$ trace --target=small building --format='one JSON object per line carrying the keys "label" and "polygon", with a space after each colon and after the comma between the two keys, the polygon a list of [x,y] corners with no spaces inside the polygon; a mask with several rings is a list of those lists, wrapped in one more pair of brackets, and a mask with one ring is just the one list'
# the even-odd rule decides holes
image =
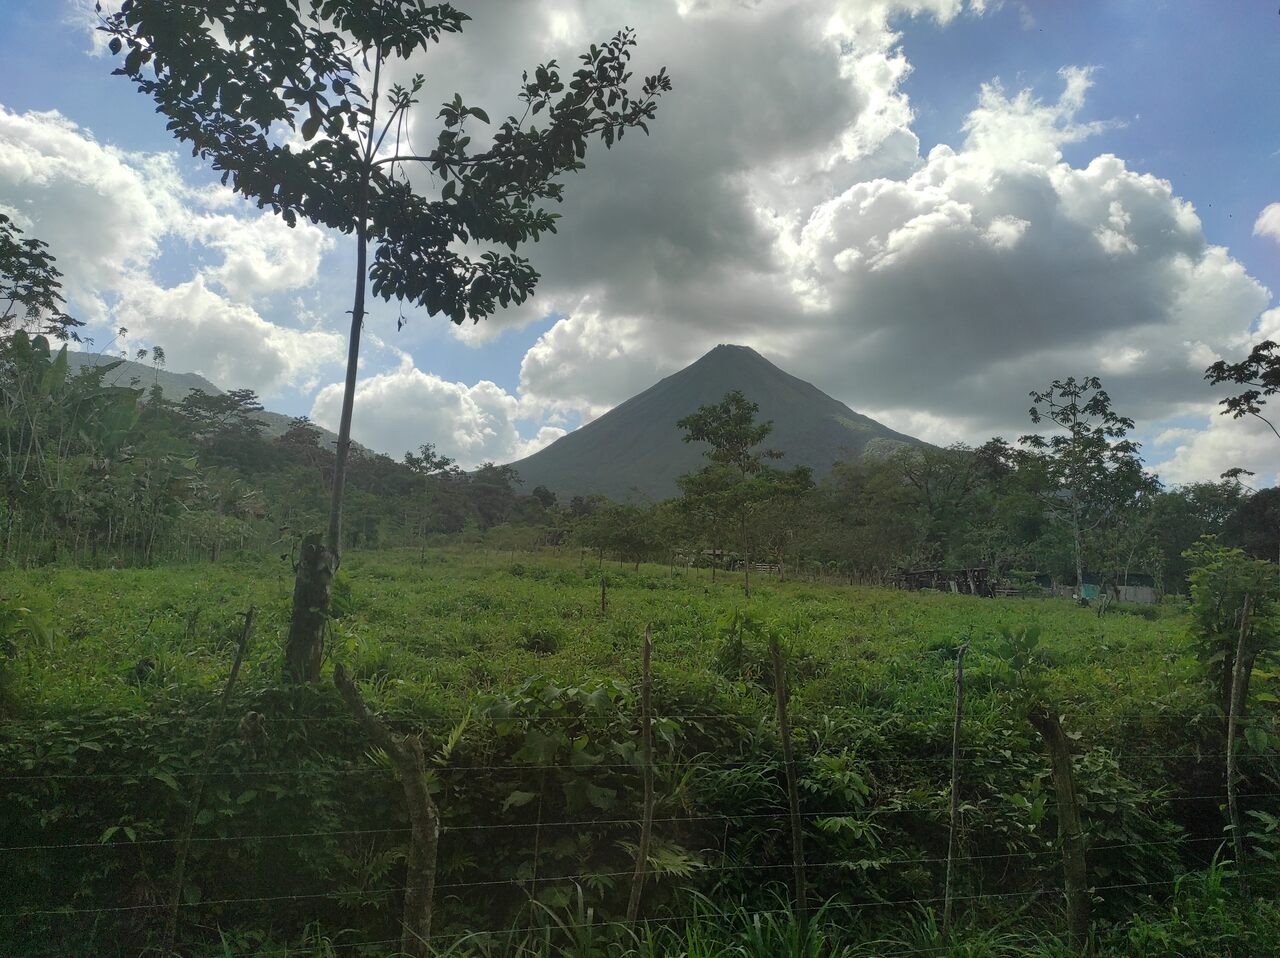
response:
{"label": "small building", "polygon": [[1106,591],[1117,601],[1141,604],[1154,604],[1159,602],[1160,595],[1152,576],[1144,574],[1129,574],[1124,584],[1117,585],[1106,582],[1103,577],[1086,572],[1082,588],[1078,590],[1074,583],[1064,583],[1056,582],[1048,575],[1038,577],[1037,582],[1053,594],[1069,598],[1080,597],[1088,601],[1096,600]]}

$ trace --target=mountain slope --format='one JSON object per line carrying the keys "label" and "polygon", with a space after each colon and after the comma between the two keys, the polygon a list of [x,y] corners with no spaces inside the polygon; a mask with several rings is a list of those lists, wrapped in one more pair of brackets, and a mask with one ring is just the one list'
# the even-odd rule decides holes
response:
{"label": "mountain slope", "polygon": [[[210,395],[220,395],[225,391],[197,373],[177,373],[108,355],[68,350],[69,369],[73,373],[86,366],[105,365],[119,360],[121,364],[105,374],[104,381],[108,385],[131,386],[148,390],[157,382],[167,399],[176,403],[192,391],[199,390]],[[253,416],[264,425],[263,434],[271,438],[283,435],[288,429],[293,417],[264,409]],[[322,429],[324,443],[336,442],[337,435]]]}
{"label": "mountain slope", "polygon": [[686,368],[666,378],[597,419],[530,456],[511,464],[523,479],[525,492],[541,484],[561,496],[600,494],[616,499],[665,498],[679,494],[675,478],[704,464],[702,443],[685,443],[675,422],[702,405],[720,400],[727,391],[738,389],[760,406],[759,419],[773,421],[773,431],[765,445],[786,454],[775,464],[784,468],[800,464],[812,467],[818,479],[828,473],[833,463],[921,442],[857,413],[809,383],[788,374],[748,347],[721,344]]}

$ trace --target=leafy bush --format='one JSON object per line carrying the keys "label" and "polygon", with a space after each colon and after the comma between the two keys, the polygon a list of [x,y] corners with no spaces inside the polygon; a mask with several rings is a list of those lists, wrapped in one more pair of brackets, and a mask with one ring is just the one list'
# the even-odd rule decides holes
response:
{"label": "leafy bush", "polygon": [[[1126,955],[1131,911],[1177,937],[1158,901],[1176,875],[1218,841],[1216,802],[1184,800],[1218,791],[1216,748],[1195,757],[1212,717],[1186,620],[1096,616],[1063,600],[981,600],[810,583],[776,583],[736,614],[737,589],[678,576],[670,589],[645,588],[662,570],[612,577],[608,614],[598,613],[599,571],[550,560],[509,577],[507,559],[462,551],[424,567],[415,553],[349,552],[342,571],[360,597],[333,626],[332,656],[365,680],[367,700],[397,731],[419,733],[427,755],[449,754],[430,771],[442,816],[438,932],[545,926],[541,932],[462,943],[452,954],[524,954],[561,958],[580,911],[591,916],[590,947],[611,958],[705,947],[730,955],[787,940],[791,853],[768,648],[771,633],[784,642],[812,901],[829,903],[820,939],[833,955],[877,954],[872,942],[918,938],[883,901],[935,900],[941,893],[947,844],[954,653],[957,637],[972,633],[962,745],[959,891],[973,902],[959,909],[951,954],[1054,954],[1055,890],[1061,882],[1047,764],[1008,679],[1036,662],[1035,690],[1059,704],[1078,743],[1076,767],[1105,944]],[[287,625],[289,582],[277,562],[249,572],[216,565],[115,572],[17,571],[6,579],[18,609],[53,591],[67,634],[45,643],[21,632],[5,667],[17,722],[0,723],[0,766],[17,777],[0,790],[0,828],[6,846],[88,845],[72,849],[6,852],[0,913],[57,907],[122,907],[164,900],[191,784],[211,771],[188,870],[192,904],[184,906],[182,934],[217,955],[220,931],[239,951],[332,947],[396,937],[407,822],[400,785],[327,688],[280,690],[277,637]],[[607,924],[625,913],[643,792],[638,755],[639,640],[648,624],[653,632],[657,822],[642,913],[662,918],[713,906],[725,915],[629,933]],[[0,921],[0,936],[15,953],[137,955],[147,944],[143,910]],[[207,767],[201,756],[209,718],[230,664],[238,612],[252,603],[262,610],[257,634]],[[1245,772],[1264,782],[1273,748],[1261,740],[1244,751]],[[1280,811],[1274,799],[1252,798],[1247,810],[1260,837]],[[1261,693],[1253,701],[1254,733],[1274,727],[1274,704]],[[249,712],[262,716],[261,735],[239,728]],[[281,901],[217,905],[215,901],[259,897]]]}

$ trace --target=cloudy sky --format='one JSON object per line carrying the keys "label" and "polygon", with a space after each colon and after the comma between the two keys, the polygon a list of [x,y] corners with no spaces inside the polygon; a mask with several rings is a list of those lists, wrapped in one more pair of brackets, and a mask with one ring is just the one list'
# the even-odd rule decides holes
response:
{"label": "cloudy sky", "polygon": [[[437,104],[457,92],[497,116],[513,110],[521,70],[553,57],[571,65],[576,52],[627,24],[639,30],[638,74],[666,65],[676,81],[649,136],[588,153],[588,170],[569,179],[560,234],[526,250],[544,276],[532,304],[466,329],[423,313],[379,303],[368,320],[354,437],[393,456],[430,440],[465,464],[519,458],[725,342],[751,345],[792,373],[895,428],[941,444],[1026,432],[1027,391],[1064,376],[1100,374],[1121,411],[1137,419],[1148,460],[1170,483],[1209,478],[1240,465],[1276,482],[1280,444],[1261,424],[1220,418],[1202,369],[1218,357],[1242,357],[1252,340],[1280,335],[1280,20],[1275,4],[1084,0],[476,0],[467,31],[401,72],[426,72],[427,94],[413,128],[426,140]],[[293,229],[235,198],[167,135],[148,101],[111,73],[89,0],[2,0],[0,17],[0,207],[51,245],[65,274],[70,302],[101,350],[163,345],[172,371],[198,371],[224,387],[253,387],[273,409],[336,424],[354,258],[351,240],[307,225]]]}

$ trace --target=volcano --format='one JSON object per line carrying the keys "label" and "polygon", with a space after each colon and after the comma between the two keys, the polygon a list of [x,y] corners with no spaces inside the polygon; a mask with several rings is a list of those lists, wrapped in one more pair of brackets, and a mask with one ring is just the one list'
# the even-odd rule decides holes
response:
{"label": "volcano", "polygon": [[900,447],[925,444],[858,413],[811,384],[792,376],[747,346],[721,344],[686,367],[532,455],[511,464],[523,481],[525,492],[542,485],[564,499],[577,495],[601,494],[617,501],[659,500],[678,495],[677,477],[705,464],[702,443],[685,443],[676,422],[702,405],[719,401],[726,392],[737,389],[759,406],[758,420],[771,420],[774,428],[764,445],[785,455],[773,465],[783,468],[807,464],[821,480],[836,462],[886,454]]}

